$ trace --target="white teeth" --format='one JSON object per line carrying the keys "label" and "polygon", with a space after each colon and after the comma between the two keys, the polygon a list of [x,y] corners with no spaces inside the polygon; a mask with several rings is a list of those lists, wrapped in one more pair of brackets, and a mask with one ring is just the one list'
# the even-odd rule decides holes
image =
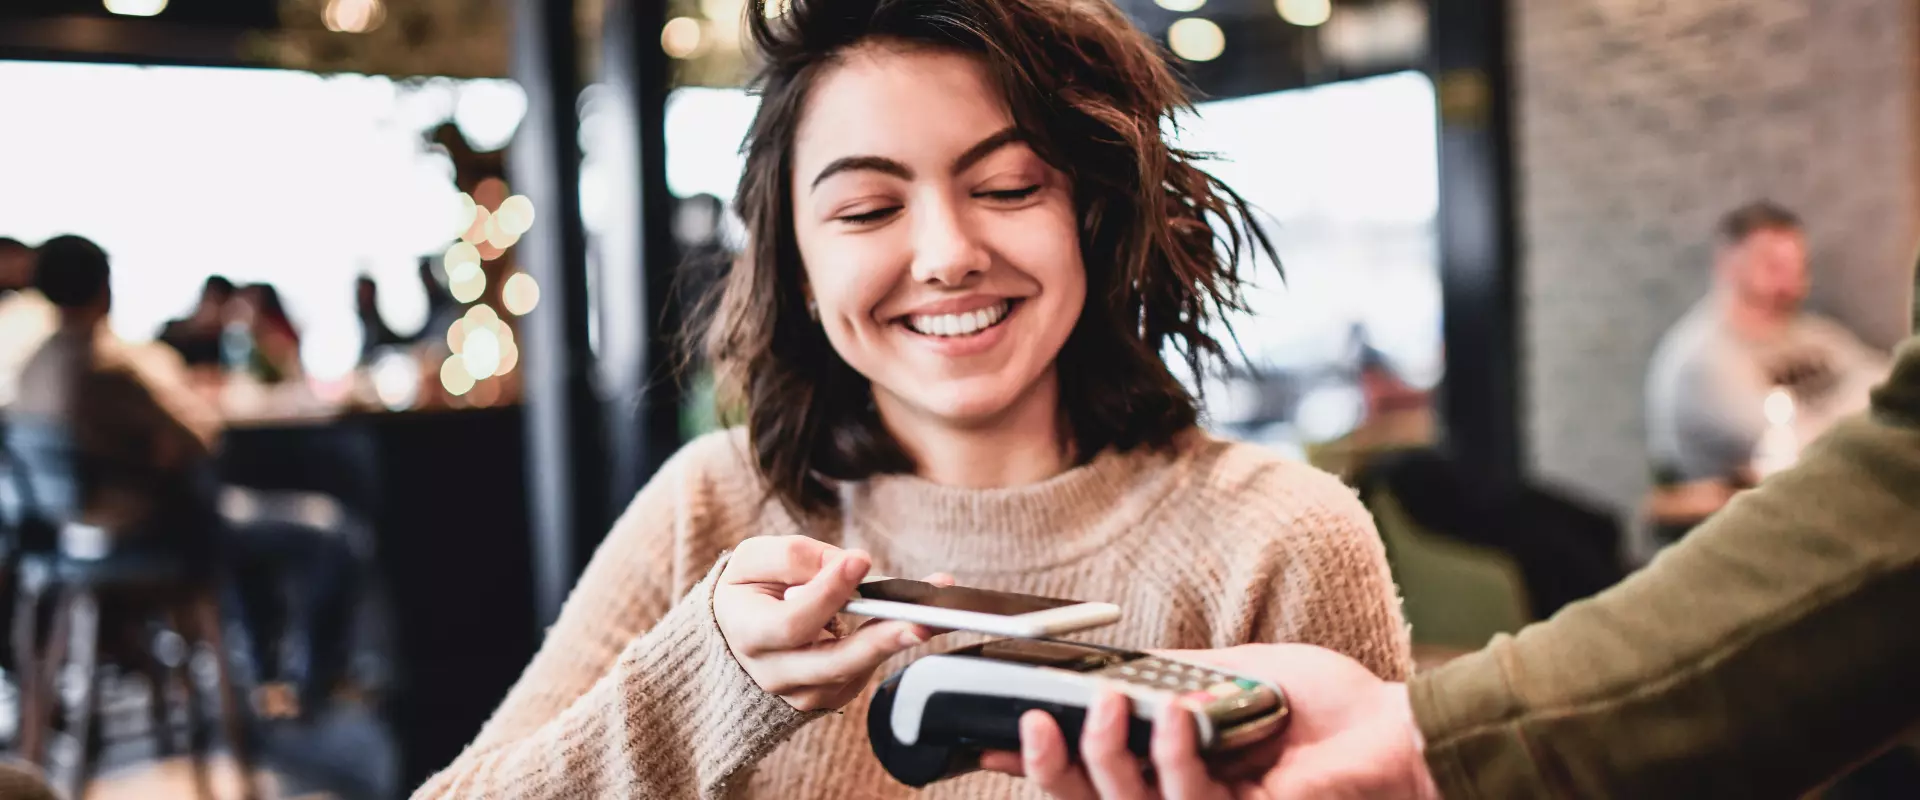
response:
{"label": "white teeth", "polygon": [[1011,306],[1011,301],[1004,301],[993,306],[959,314],[935,315],[917,315],[908,318],[907,323],[912,330],[927,335],[950,337],[970,335],[991,327],[1004,319]]}

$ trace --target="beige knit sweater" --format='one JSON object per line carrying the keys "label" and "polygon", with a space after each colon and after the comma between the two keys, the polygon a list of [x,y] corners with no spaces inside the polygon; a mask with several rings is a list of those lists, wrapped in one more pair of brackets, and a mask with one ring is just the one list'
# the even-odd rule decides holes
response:
{"label": "beige knit sweater", "polygon": [[[1121,623],[1082,635],[1091,642],[1135,648],[1221,647],[1250,642],[1300,641],[1347,653],[1387,679],[1404,680],[1411,668],[1409,639],[1376,531],[1354,493],[1327,475],[1254,446],[1225,442],[1193,431],[1171,452],[1104,453],[1088,464],[1036,485],[994,490],[955,490],[908,476],[885,476],[843,488],[839,529],[803,531],[819,539],[871,552],[875,573],[916,577],[945,570],[966,585],[1116,603],[1124,610]],[[711,614],[711,584],[726,551],[748,536],[804,532],[765,494],[747,459],[744,437],[738,431],[712,434],[688,445],[643,489],[600,547],[536,657],[476,740],[455,762],[420,788],[415,798],[623,798],[739,797],[847,800],[914,796],[886,775],[868,751],[864,697],[839,714],[803,715],[760,689],[734,660]],[[994,798],[1037,796],[1026,784],[997,774],[974,774],[928,787],[925,797]],[[945,649],[978,640],[959,633],[935,639],[926,648]],[[923,652],[915,650],[882,667],[881,678]]]}

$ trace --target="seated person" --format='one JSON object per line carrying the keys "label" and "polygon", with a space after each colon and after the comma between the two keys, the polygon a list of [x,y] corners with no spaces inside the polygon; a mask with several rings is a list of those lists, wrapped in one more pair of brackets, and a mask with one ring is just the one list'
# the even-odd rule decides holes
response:
{"label": "seated person", "polygon": [[[1791,212],[1763,201],[1734,211],[1720,222],[1712,291],[1665,335],[1652,358],[1646,389],[1648,444],[1659,484],[1672,489],[1658,494],[1653,516],[1673,520],[1681,530],[1719,507],[1733,490],[1752,485],[1769,467],[1758,451],[1770,426],[1790,431],[1787,457],[1842,417],[1865,408],[1871,386],[1888,373],[1888,355],[1869,348],[1839,324],[1802,309],[1809,287],[1806,240],[1800,222]],[[1780,389],[1791,399],[1784,422],[1768,422],[1768,398]]]}
{"label": "seated person", "polygon": [[[931,630],[895,620],[848,626],[835,616],[868,572],[912,578],[944,572],[963,585],[1120,604],[1123,620],[1076,638],[1137,648],[1254,641],[1319,642],[1388,677],[1410,672],[1410,645],[1376,529],[1353,493],[1331,476],[1253,445],[1215,439],[1197,427],[1198,405],[1161,356],[1176,346],[1200,375],[1225,348],[1207,334],[1216,300],[1237,301],[1247,278],[1223,243],[1272,252],[1248,225],[1246,205],[1163,138],[1161,123],[1188,101],[1156,46],[1110,3],[1079,0],[800,0],[772,21],[760,0],[745,14],[766,66],[739,194],[753,246],[721,282],[707,348],[724,393],[743,402],[744,427],[692,441],[650,480],[600,546],[530,666],[465,753],[416,792],[418,797],[621,797],[902,798],[919,794],[893,781],[869,754],[863,691],[884,662],[927,643]],[[1023,792],[1012,778],[981,772],[941,786],[941,797],[1005,798]]]}
{"label": "seated person", "polygon": [[211,432],[188,424],[191,413],[180,413],[164,392],[156,391],[124,348],[102,331],[112,304],[108,257],[98,246],[79,236],[58,236],[40,246],[34,283],[39,292],[58,309],[58,328],[29,359],[23,369],[14,414],[22,423],[58,424],[66,429],[86,458],[106,466],[85,489],[79,519],[114,533],[136,532],[162,519],[165,504],[187,501],[168,494],[209,461]]}
{"label": "seated person", "polygon": [[300,357],[300,338],[276,290],[269,284],[251,284],[239,290],[226,307],[227,323],[247,332],[250,342],[247,363],[239,366],[261,383],[275,384],[302,379],[303,372]]}
{"label": "seated person", "polygon": [[214,275],[206,279],[195,307],[185,318],[168,321],[156,339],[176,350],[189,369],[217,369],[221,366],[221,345],[225,322],[225,308],[236,292],[234,284],[225,277]]}
{"label": "seated person", "polygon": [[[195,396],[176,390],[153,364],[153,350],[126,346],[103,329],[112,304],[109,258],[96,244],[74,235],[53,238],[41,246],[34,284],[59,310],[59,327],[28,362],[14,413],[22,423],[63,426],[88,460],[108,467],[95,472],[85,487],[78,519],[120,536],[165,535],[164,539],[142,539],[140,543],[182,548],[200,564],[211,567],[217,557],[230,559],[254,580],[242,581],[243,611],[249,620],[276,618],[284,604],[294,603],[293,614],[315,630],[254,627],[255,636],[294,636],[314,663],[297,665],[294,677],[310,677],[317,685],[298,687],[301,697],[317,698],[334,688],[323,683],[339,676],[346,656],[330,637],[344,636],[337,623],[351,606],[352,557],[338,537],[282,521],[234,527],[218,519],[211,450],[219,422],[194,406]],[[310,583],[295,602],[281,596],[280,586],[296,575]],[[265,681],[278,680],[278,659],[255,665]]]}

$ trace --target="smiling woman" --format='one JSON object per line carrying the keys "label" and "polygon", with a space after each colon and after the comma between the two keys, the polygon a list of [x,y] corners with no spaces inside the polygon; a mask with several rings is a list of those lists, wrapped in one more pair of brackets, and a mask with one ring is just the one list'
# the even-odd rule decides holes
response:
{"label": "smiling woman", "polygon": [[[1223,349],[1206,331],[1221,310],[1240,305],[1242,249],[1271,250],[1247,222],[1246,204],[1164,139],[1161,126],[1187,103],[1158,50],[1103,0],[801,0],[772,20],[759,0],[745,13],[765,66],[737,199],[751,241],[708,305],[707,355],[723,389],[744,408],[743,426],[692,442],[649,482],[602,544],[535,660],[464,756],[420,790],[419,796],[914,797],[868,757],[862,694],[876,668],[927,641],[933,631],[897,620],[842,626],[835,619],[865,575],[945,575],[967,586],[1119,604],[1125,617],[1087,639],[1130,648],[1218,646],[1253,641],[1308,641],[1349,655],[1390,680],[1407,675],[1410,649],[1377,534],[1353,494],[1331,477],[1257,447],[1215,439],[1196,429],[1196,402],[1160,355],[1173,349],[1195,370]],[[972,774],[931,788],[927,796],[1002,798],[1032,791],[1001,775]]]}
{"label": "smiling woman", "polygon": [[[1169,343],[1197,367],[1222,349],[1203,327],[1218,311],[1240,307],[1242,250],[1272,251],[1239,198],[1164,140],[1160,124],[1188,104],[1160,53],[1109,4],[1023,3],[953,17],[887,2],[847,14],[812,9],[755,27],[755,39],[773,66],[761,77],[762,108],[750,134],[738,200],[753,242],[751,254],[718,295],[707,355],[747,410],[756,460],[780,501],[805,514],[831,504],[826,479],[853,480],[877,473],[911,471],[960,485],[987,486],[1035,480],[1110,447],[1165,446],[1195,422],[1195,403],[1161,359]],[[955,458],[953,463],[1010,467],[1014,474],[944,474],[923,455],[941,428],[881,421],[931,416],[972,427],[997,417],[999,430],[1051,433],[1000,437],[987,458]],[[964,341],[911,327],[908,317],[990,308],[1000,302],[1008,308],[1001,323]],[[1006,438],[1035,443],[1044,453],[1003,453]],[[797,313],[809,296],[822,309],[819,325]]]}

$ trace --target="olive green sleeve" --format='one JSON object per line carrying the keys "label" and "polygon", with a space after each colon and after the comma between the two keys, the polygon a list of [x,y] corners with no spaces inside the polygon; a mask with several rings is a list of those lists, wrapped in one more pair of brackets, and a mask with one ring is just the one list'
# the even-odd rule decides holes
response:
{"label": "olive green sleeve", "polygon": [[1610,796],[1635,798],[1790,796],[1827,780],[1920,722],[1920,337],[1902,347],[1892,377],[1875,392],[1873,411],[1840,424],[1805,452],[1797,465],[1742,496],[1622,584],[1416,679],[1409,690],[1435,779],[1446,797]]}

